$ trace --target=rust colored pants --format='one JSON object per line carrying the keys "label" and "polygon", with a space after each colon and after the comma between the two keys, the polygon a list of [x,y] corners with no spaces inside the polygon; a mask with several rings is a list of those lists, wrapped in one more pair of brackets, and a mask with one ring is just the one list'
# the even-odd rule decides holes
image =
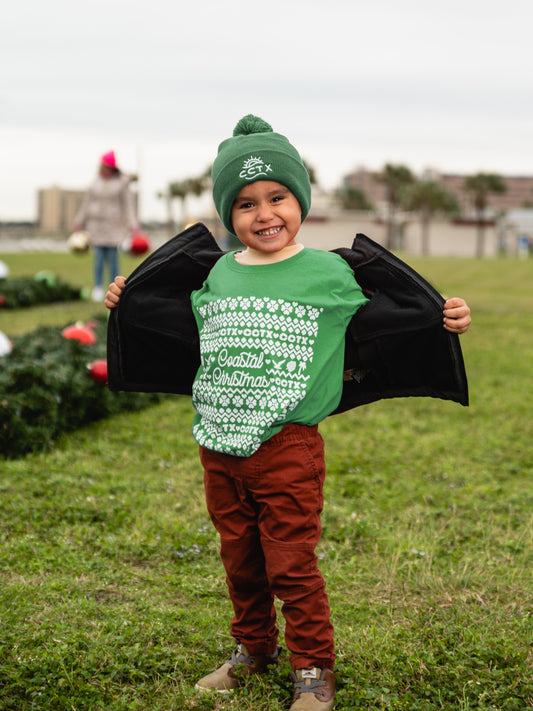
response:
{"label": "rust colored pants", "polygon": [[285,640],[290,652],[290,662],[293,669],[314,667],[333,669],[335,656],[329,605],[323,577],[318,569],[315,548],[321,536],[320,516],[323,506],[323,485],[325,473],[323,440],[316,426],[286,425],[279,433],[268,440],[249,458],[240,458],[222,454],[200,447],[200,456],[203,467],[207,506],[212,521],[220,537],[220,552],[226,573],[226,579],[234,611],[231,627],[232,636],[247,647],[250,654],[268,654],[275,651],[278,637],[274,596],[282,601],[282,612],[285,619]]}

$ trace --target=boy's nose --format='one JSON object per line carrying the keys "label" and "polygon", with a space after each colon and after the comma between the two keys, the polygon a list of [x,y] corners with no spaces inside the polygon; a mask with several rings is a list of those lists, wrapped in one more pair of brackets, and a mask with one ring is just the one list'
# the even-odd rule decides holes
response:
{"label": "boy's nose", "polygon": [[265,205],[261,205],[258,210],[257,219],[262,222],[270,220],[272,218],[273,212],[272,207],[267,204]]}

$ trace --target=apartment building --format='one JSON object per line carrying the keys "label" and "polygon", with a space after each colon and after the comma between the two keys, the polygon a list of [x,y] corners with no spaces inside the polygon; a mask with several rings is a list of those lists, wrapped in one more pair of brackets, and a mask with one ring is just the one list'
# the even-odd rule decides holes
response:
{"label": "apartment building", "polygon": [[82,202],[85,192],[82,190],[66,190],[56,186],[49,188],[38,190],[38,227],[41,232],[53,234],[66,233],[72,231],[75,216]]}
{"label": "apartment building", "polygon": [[[506,192],[491,194],[489,198],[490,209],[494,214],[513,210],[533,207],[533,176],[505,176],[501,176],[506,186]],[[386,204],[387,199],[385,186],[377,179],[378,171],[370,171],[363,168],[359,168],[353,172],[347,175],[344,180],[346,185],[361,190],[372,204],[378,209]],[[473,215],[474,211],[471,198],[463,186],[467,175],[453,174],[442,174],[432,169],[420,177],[430,179],[440,183],[455,195],[464,216]]]}
{"label": "apartment building", "polygon": [[[533,207],[533,177],[523,176],[502,176],[501,177],[505,184],[507,190],[503,193],[496,193],[490,194],[489,199],[490,208],[493,213],[506,212],[513,209],[519,209]],[[467,214],[472,211],[472,202],[470,197],[466,192],[464,188],[465,175],[447,174],[439,174],[436,179],[449,190],[454,193],[463,213]]]}

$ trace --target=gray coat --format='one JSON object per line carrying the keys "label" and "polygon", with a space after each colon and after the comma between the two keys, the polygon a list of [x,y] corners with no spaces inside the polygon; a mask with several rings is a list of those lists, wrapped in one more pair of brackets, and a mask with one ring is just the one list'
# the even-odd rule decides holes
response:
{"label": "gray coat", "polygon": [[116,176],[109,178],[97,177],[87,191],[82,204],[73,222],[88,233],[90,244],[94,246],[119,246],[129,235],[132,229],[137,227],[137,223],[134,198],[130,188],[131,177],[119,172]]}

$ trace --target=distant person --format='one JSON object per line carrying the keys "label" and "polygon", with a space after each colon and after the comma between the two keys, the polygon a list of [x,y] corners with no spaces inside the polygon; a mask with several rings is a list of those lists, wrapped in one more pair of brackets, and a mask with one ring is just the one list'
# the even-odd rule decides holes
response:
{"label": "distant person", "polygon": [[531,244],[530,239],[528,235],[523,234],[519,237],[518,244],[518,257],[521,259],[526,259],[529,255]]}
{"label": "distant person", "polygon": [[104,264],[108,268],[110,281],[113,281],[119,272],[118,248],[129,234],[136,235],[139,231],[133,195],[129,185],[136,177],[125,174],[118,168],[114,151],[109,151],[101,157],[97,176],[87,191],[82,204],[74,220],[74,231],[84,230],[88,233],[90,246],[94,256],[92,301],[102,301],[105,293],[103,288]]}

